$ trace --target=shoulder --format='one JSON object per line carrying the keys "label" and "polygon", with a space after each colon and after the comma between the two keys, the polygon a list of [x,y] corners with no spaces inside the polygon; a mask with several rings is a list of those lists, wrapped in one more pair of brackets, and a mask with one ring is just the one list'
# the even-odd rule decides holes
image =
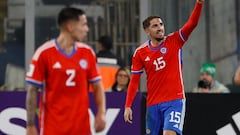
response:
{"label": "shoulder", "polygon": [[200,89],[198,87],[194,87],[192,92],[195,93],[200,93]]}
{"label": "shoulder", "polygon": [[168,43],[179,46],[179,47],[183,47],[182,46],[185,42],[186,41],[186,37],[182,34],[181,29],[177,31],[171,33],[166,36],[166,40],[164,40]]}
{"label": "shoulder", "polygon": [[93,49],[88,45],[82,42],[76,42],[75,45],[76,43],[76,48],[79,49],[83,49],[83,50],[91,52],[91,54],[95,55],[95,53]]}
{"label": "shoulder", "polygon": [[142,49],[146,47],[148,47],[148,41],[147,41],[143,43],[138,47],[137,48],[136,50]]}
{"label": "shoulder", "polygon": [[168,37],[175,36],[173,35],[177,32],[173,32],[171,33],[170,33],[166,36]]}
{"label": "shoulder", "polygon": [[55,47],[55,45],[54,40],[50,40],[46,42],[39,47],[38,47],[33,56],[34,61],[35,60],[38,60],[42,53],[50,49],[51,48]]}
{"label": "shoulder", "polygon": [[144,49],[148,47],[148,41],[146,41],[146,42],[142,44],[138,47],[136,49],[133,55],[134,57],[136,54],[136,53],[146,50]]}
{"label": "shoulder", "polygon": [[89,50],[92,50],[92,48],[88,45],[82,42],[75,42],[77,48],[81,48]]}
{"label": "shoulder", "polygon": [[175,38],[179,37],[180,33],[180,30],[170,33],[166,36],[166,40]]}
{"label": "shoulder", "polygon": [[217,81],[215,81],[215,84],[213,88],[213,91],[223,93],[229,93],[230,92],[228,88],[224,85]]}
{"label": "shoulder", "polygon": [[225,85],[221,84],[219,87],[219,89],[220,89],[222,93],[229,93],[230,91]]}

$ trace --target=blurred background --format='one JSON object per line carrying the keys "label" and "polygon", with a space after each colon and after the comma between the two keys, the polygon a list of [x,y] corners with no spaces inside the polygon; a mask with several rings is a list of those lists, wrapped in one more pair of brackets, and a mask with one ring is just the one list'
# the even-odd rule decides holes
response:
{"label": "blurred background", "polygon": [[[173,32],[182,26],[187,20],[194,6],[195,0],[142,0],[60,0],[1,0],[0,3],[0,77],[0,85],[12,89],[18,89],[23,81],[19,80],[23,74],[21,72],[26,70],[31,57],[35,49],[45,41],[58,36],[58,28],[56,24],[56,16],[60,9],[66,6],[72,6],[81,8],[86,11],[87,16],[90,29],[86,42],[96,51],[96,40],[103,35],[111,35],[114,41],[114,46],[113,51],[123,59],[126,65],[130,66],[132,54],[136,48],[147,39],[145,34],[142,29],[141,24],[144,19],[150,15],[159,15],[164,21],[167,33]],[[226,85],[232,83],[232,77],[238,64],[239,58],[240,46],[239,42],[240,36],[239,32],[240,22],[240,17],[239,0],[206,0],[203,12],[201,16],[199,24],[192,34],[189,40],[183,48],[183,60],[184,68],[183,73],[186,92],[190,92],[199,79],[199,71],[202,63],[209,62],[216,64],[217,68],[217,74],[216,79]],[[21,71],[15,73],[9,72],[11,68],[15,68]],[[9,82],[15,79],[16,86],[10,86]],[[141,85],[140,91],[145,91],[145,85]],[[10,76],[10,80],[8,73],[14,75],[14,77]],[[145,78],[143,75],[142,82],[145,82]]]}
{"label": "blurred background", "polygon": [[[30,60],[36,48],[47,40],[57,37],[59,32],[56,20],[58,12],[64,7],[69,6],[78,7],[86,11],[90,30],[85,42],[88,44],[97,52],[97,39],[103,35],[108,35],[112,36],[114,43],[113,52],[124,60],[125,65],[131,66],[131,58],[136,48],[148,39],[144,32],[141,25],[143,20],[150,15],[159,15],[165,24],[166,34],[176,31],[185,23],[194,7],[195,0],[0,0],[0,91],[25,91],[25,72],[27,71]],[[217,66],[216,79],[217,80],[227,86],[232,86],[232,80],[235,70],[239,66],[240,54],[240,0],[205,0],[205,4],[198,26],[193,32],[183,48],[183,73],[186,95],[188,100],[187,107],[185,130],[186,135],[190,134],[199,135],[240,135],[240,108],[239,104],[240,92],[239,88],[230,89],[230,94],[197,94],[191,93],[194,87],[196,87],[199,79],[200,70],[202,63],[209,62],[213,63]],[[0,92],[0,116],[4,114],[6,117],[6,110],[19,106],[24,109],[25,101],[25,93],[11,92]],[[141,79],[141,83],[140,90],[142,94],[136,98],[137,113],[142,116],[137,120],[142,120],[136,127],[144,135],[144,123],[146,88],[146,79],[144,74]],[[115,103],[116,106],[106,106],[109,108],[120,108],[123,113],[124,101],[125,97],[124,93],[114,96],[114,93],[106,93],[109,103]],[[0,119],[0,134],[8,133],[9,128],[4,123],[12,122],[2,116]],[[126,132],[131,130],[113,129],[119,127],[118,120],[110,131],[115,131],[118,133]],[[126,126],[122,119],[122,112],[117,118],[121,122]],[[14,109],[12,114],[19,114]],[[20,133],[13,129],[13,133]],[[4,118],[5,122],[1,121]],[[21,131],[25,132],[25,129]]]}

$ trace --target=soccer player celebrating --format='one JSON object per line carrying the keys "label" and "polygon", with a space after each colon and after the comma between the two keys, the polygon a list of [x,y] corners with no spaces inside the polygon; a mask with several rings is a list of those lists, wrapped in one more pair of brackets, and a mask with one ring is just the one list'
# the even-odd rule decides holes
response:
{"label": "soccer player celebrating", "polygon": [[189,19],[183,27],[177,31],[166,36],[165,35],[164,24],[160,17],[156,16],[150,16],[143,21],[143,27],[145,31],[149,38],[149,40],[136,49],[132,59],[132,63],[131,70],[132,75],[130,83],[128,89],[125,107],[124,118],[126,122],[132,123],[133,116],[131,106],[137,91],[139,84],[141,74],[145,68],[145,70],[147,77],[147,99],[146,122],[146,135],[181,135],[182,133],[185,111],[185,99],[183,82],[182,75],[181,50],[184,44],[187,40],[193,30],[197,25],[199,20],[204,1],[205,0],[197,0],[195,6],[195,7],[190,16]]}
{"label": "soccer player celebrating", "polygon": [[41,90],[40,109],[40,135],[91,135],[88,107],[89,109],[88,88],[88,82],[91,82],[96,103],[98,109],[95,120],[95,128],[96,132],[102,131],[105,127],[106,123],[105,113],[106,109],[105,101],[105,97],[101,81],[101,77],[97,69],[96,58],[93,50],[87,45],[80,41],[83,41],[87,34],[89,29],[87,23],[87,18],[83,10],[69,7],[61,10],[58,16],[58,22],[60,29],[60,33],[58,37],[45,43],[37,49],[31,61],[29,70],[26,76],[27,86],[26,108],[27,110],[27,135],[35,135],[39,134],[35,125],[35,110],[36,112],[38,90]]}

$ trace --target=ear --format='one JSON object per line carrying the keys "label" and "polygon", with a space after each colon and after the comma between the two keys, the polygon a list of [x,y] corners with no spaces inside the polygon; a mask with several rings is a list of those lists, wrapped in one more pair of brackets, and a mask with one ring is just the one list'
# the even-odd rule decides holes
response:
{"label": "ear", "polygon": [[74,28],[72,27],[74,26],[72,21],[68,21],[66,24],[66,27],[67,31],[72,32]]}
{"label": "ear", "polygon": [[148,28],[144,29],[145,33],[149,36],[150,32]]}

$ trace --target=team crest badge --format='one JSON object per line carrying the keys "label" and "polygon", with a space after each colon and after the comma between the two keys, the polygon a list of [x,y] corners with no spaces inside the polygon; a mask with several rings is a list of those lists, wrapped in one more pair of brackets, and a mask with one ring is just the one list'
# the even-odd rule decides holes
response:
{"label": "team crest badge", "polygon": [[79,64],[82,69],[86,69],[88,65],[87,61],[85,59],[81,59],[79,62]]}
{"label": "team crest badge", "polygon": [[166,47],[162,47],[160,50],[160,51],[162,54],[166,54],[167,52],[167,48]]}

